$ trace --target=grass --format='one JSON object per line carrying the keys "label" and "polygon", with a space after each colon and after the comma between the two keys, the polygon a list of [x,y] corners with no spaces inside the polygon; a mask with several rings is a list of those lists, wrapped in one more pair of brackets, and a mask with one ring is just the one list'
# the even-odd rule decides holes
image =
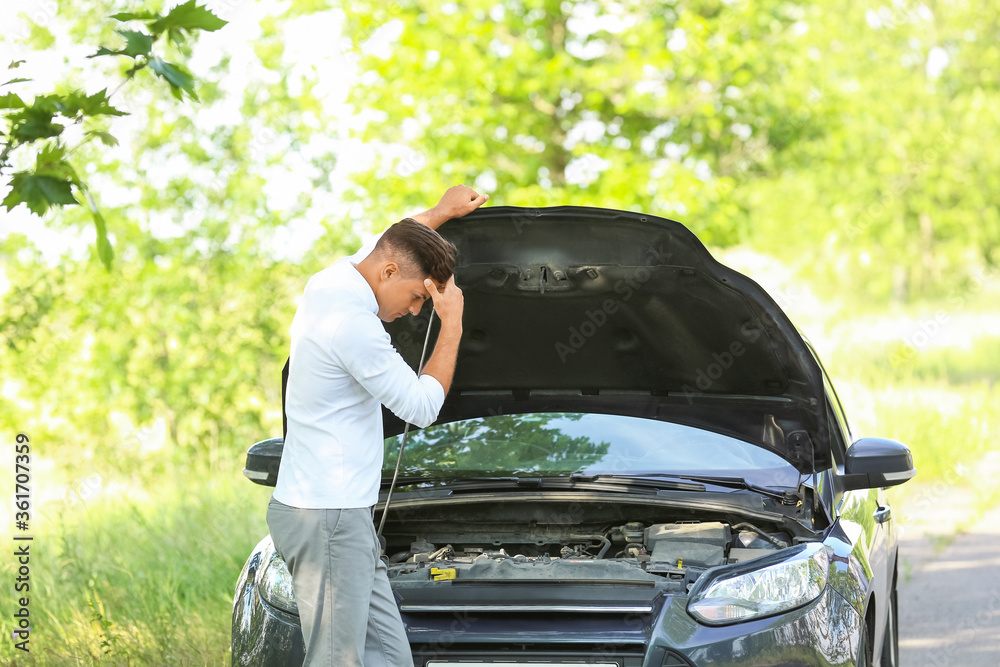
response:
{"label": "grass", "polygon": [[[270,489],[254,485],[241,476],[238,456],[227,467],[210,472],[194,467],[154,481],[148,479],[154,501],[135,500],[121,493],[99,495],[85,503],[78,498],[52,505],[45,515],[57,518],[37,525],[31,548],[31,654],[26,656],[7,641],[0,644],[0,663],[15,665],[228,665],[232,603],[236,578],[253,547],[267,531],[265,515]],[[3,559],[3,580],[12,581],[16,577],[11,559]],[[8,639],[13,629],[7,613],[0,622],[0,629]]]}
{"label": "grass", "polygon": [[[112,451],[89,459],[52,453],[59,469],[45,473],[46,479],[89,479],[85,494],[44,502],[44,516],[35,518],[31,568],[32,654],[18,653],[9,640],[0,644],[0,665],[167,665],[228,667],[233,587],[250,550],[267,531],[265,515],[270,489],[249,483],[240,473],[243,452],[233,452],[212,469],[199,462],[171,470],[154,452],[146,462],[124,461]],[[842,333],[874,326],[863,312],[852,321],[842,317],[852,309],[823,309],[825,319],[806,331],[823,331],[826,345],[817,345],[851,420],[860,433],[894,438],[910,445],[918,470],[918,480],[890,490],[903,515],[921,502],[939,502],[957,487],[973,494],[969,512],[954,522],[959,528],[976,519],[976,513],[1000,502],[1000,493],[985,483],[996,475],[984,473],[985,461],[1000,462],[1000,337],[972,332],[959,344],[916,346],[904,334],[860,342]],[[11,583],[16,575],[11,558],[0,563],[3,580]],[[0,617],[0,631],[9,639],[13,628],[9,613]],[[914,322],[928,321],[925,313],[903,313]],[[7,586],[4,609],[13,609],[12,591]],[[98,468],[104,473],[93,478],[87,474]]]}
{"label": "grass", "polygon": [[835,382],[849,417],[861,433],[894,438],[911,446],[920,479],[960,482],[982,458],[1000,448],[1000,344],[1000,338],[978,338],[970,349],[945,348],[916,352],[908,348],[903,353],[895,342],[879,346],[849,347],[838,350],[831,365],[837,369]]}
{"label": "grass", "polygon": [[898,440],[910,446],[918,473],[913,481],[890,490],[891,501],[901,510],[900,516],[918,517],[931,497],[942,503],[955,497],[954,520],[940,528],[951,533],[970,527],[989,509],[1000,503],[1000,493],[992,483],[1000,469],[1000,337],[972,330],[959,344],[919,347],[898,338],[876,343],[839,345],[825,358],[846,411],[860,435],[877,435]]}

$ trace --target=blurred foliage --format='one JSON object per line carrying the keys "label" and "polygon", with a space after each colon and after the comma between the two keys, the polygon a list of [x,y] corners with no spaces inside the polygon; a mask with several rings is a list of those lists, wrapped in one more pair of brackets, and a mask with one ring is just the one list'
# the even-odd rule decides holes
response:
{"label": "blurred foliage", "polygon": [[814,2],[763,1],[589,2],[484,0],[436,5],[404,0],[391,5],[365,0],[349,4],[347,35],[359,54],[360,82],[350,99],[368,121],[362,135],[370,143],[385,142],[384,158],[359,175],[357,197],[368,211],[410,209],[453,182],[466,181],[491,192],[493,204],[533,205],[572,204],[638,209],[679,219],[710,245],[749,244],[789,262],[833,289],[863,288],[868,298],[901,300],[934,294],[995,267],[1000,259],[1000,157],[992,148],[1000,139],[997,119],[1000,6],[983,0],[961,0],[945,5],[849,0]]}
{"label": "blurred foliage", "polygon": [[[28,148],[35,152],[35,166],[10,174],[9,191],[1,203],[8,211],[23,203],[34,215],[44,215],[50,208],[81,203],[73,193],[74,188],[87,200],[96,229],[98,255],[107,269],[111,267],[113,252],[108,236],[106,222],[86,181],[70,160],[70,154],[89,141],[97,139],[107,146],[115,146],[119,141],[95,119],[105,116],[122,116],[128,113],[110,104],[110,96],[106,89],[90,95],[78,89],[65,93],[36,95],[29,105],[13,92],[6,92],[0,99],[6,126],[0,146],[0,171],[14,167],[10,160],[13,150]],[[194,0],[189,0],[161,14],[152,11],[116,13],[109,18],[125,24],[146,23],[144,30],[115,30],[126,42],[123,48],[115,50],[102,46],[90,58],[105,56],[125,56],[133,61],[125,74],[126,82],[147,66],[167,82],[174,97],[181,101],[185,93],[197,101],[193,76],[183,65],[167,61],[152,52],[154,44],[160,37],[176,45],[183,45],[190,34],[200,31],[215,31],[227,24]],[[77,124],[85,128],[82,139],[71,148],[63,138],[67,126]],[[37,43],[45,47],[51,47],[55,39],[47,28],[31,32]],[[14,77],[3,83],[0,87],[29,82],[25,77]],[[18,69],[25,61],[13,60],[7,71]]]}
{"label": "blurred foliage", "polygon": [[[221,447],[227,458],[268,431],[280,406],[279,372],[287,351],[285,332],[294,310],[293,269],[251,254],[220,251],[205,259],[179,243],[169,250],[152,243],[142,248],[144,255],[122,265],[112,276],[93,265],[74,273],[58,270],[28,275],[8,271],[8,280],[25,285],[6,295],[19,300],[0,314],[1,366],[10,400],[0,402],[0,423],[23,430],[41,441],[75,443],[91,451],[109,448],[107,457],[123,475],[140,468],[125,446],[126,439],[117,439],[110,419],[116,411],[128,416],[135,427],[165,418],[171,448],[158,454],[159,470],[182,466],[196,456],[216,461]],[[13,236],[0,246],[1,255],[18,239]]]}
{"label": "blurred foliage", "polygon": [[[233,460],[210,472],[206,465],[192,464],[186,476],[161,477],[147,495],[138,483],[120,484],[111,476],[98,476],[80,493],[48,504],[43,515],[36,514],[33,544],[46,546],[31,551],[31,653],[20,651],[9,641],[0,645],[0,663],[14,667],[32,665],[171,666],[229,666],[232,604],[235,583],[248,554],[268,530],[263,510],[270,490],[246,483],[235,485],[229,481],[240,476],[240,463]],[[0,575],[16,579],[16,564],[9,559],[0,562]],[[0,630],[9,638],[16,627],[12,619],[0,619]]]}
{"label": "blurred foliage", "polygon": [[[581,205],[645,210],[681,221],[713,247],[745,246],[779,259],[845,311],[943,298],[948,312],[965,309],[1000,261],[1000,78],[1000,5],[983,0],[923,4],[874,0],[619,0],[481,0],[430,2],[219,0],[205,3],[228,27],[191,39],[165,18],[191,1],[58,0],[32,14],[23,33],[3,31],[26,52],[12,79],[38,55],[76,42],[109,52],[80,66],[70,62],[55,89],[29,99],[22,81],[0,88],[0,114],[36,136],[32,154],[9,151],[11,170],[23,175],[0,194],[9,207],[23,200],[41,215],[32,221],[60,233],[79,233],[93,255],[50,264],[26,237],[0,219],[0,431],[31,433],[38,464],[57,462],[37,477],[52,497],[100,487],[103,506],[71,508],[47,529],[52,556],[37,567],[49,616],[37,616],[57,664],[87,656],[156,665],[166,648],[184,643],[182,661],[214,663],[229,642],[228,606],[241,561],[262,531],[267,491],[240,478],[242,455],[252,442],[281,432],[279,380],[296,300],[309,276],[356,245],[359,233],[425,209],[450,185],[463,182],[491,195],[490,205]],[[823,355],[851,415],[867,431],[909,442],[922,477],[956,479],[956,461],[972,467],[998,435],[996,340],[961,351],[915,348],[904,341]],[[321,234],[304,255],[288,262],[277,250],[301,221],[319,224]],[[73,179],[85,182],[102,207],[57,206],[85,194]],[[97,245],[104,235],[118,258],[108,273]],[[82,92],[85,71],[99,71],[101,84]],[[123,501],[144,489],[155,495],[144,505]],[[310,25],[329,26],[331,16],[344,27],[317,35]],[[155,81],[129,75],[143,61]],[[344,105],[335,92],[343,81],[353,82]],[[239,40],[211,41],[233,30]],[[149,58],[162,44],[161,65]]]}
{"label": "blurred foliage", "polygon": [[[294,303],[306,277],[346,250],[356,227],[376,228],[430,204],[447,186],[463,181],[490,193],[492,204],[532,205],[574,204],[644,210],[682,220],[712,246],[747,244],[794,266],[824,291],[859,291],[868,302],[941,295],[979,279],[997,263],[1000,229],[997,137],[998,84],[988,74],[997,62],[999,7],[978,0],[959,0],[946,11],[924,6],[886,7],[875,2],[701,1],[611,3],[499,0],[452,3],[358,1],[333,10],[318,2],[222,6],[219,17],[256,12],[254,21],[241,23],[248,50],[198,57],[183,30],[213,30],[226,21],[194,4],[129,6],[103,0],[89,13],[77,12],[78,0],[60,0],[56,22],[31,30],[25,41],[46,49],[60,30],[81,43],[104,44],[119,77],[148,62],[153,37],[162,36],[198,78],[200,104],[176,105],[183,88],[127,87],[120,92],[136,132],[114,148],[92,141],[73,150],[98,192],[114,194],[102,213],[123,264],[103,278],[86,262],[65,262],[56,270],[39,271],[40,257],[17,234],[8,234],[0,249],[8,283],[0,323],[5,377],[19,378],[0,404],[5,424],[13,424],[24,400],[39,406],[72,405],[74,413],[37,419],[38,426],[70,441],[106,439],[107,413],[123,411],[137,426],[163,416],[176,446],[204,452],[224,441],[234,448],[275,429],[275,392]],[[356,74],[346,107],[332,107],[317,69],[295,61],[288,51],[308,21],[333,14],[344,29],[327,39],[344,71]],[[275,256],[274,242],[301,219],[320,220],[324,233],[296,266]],[[80,210],[50,211],[42,223],[69,230],[91,224]],[[95,110],[108,107],[106,91],[59,93]],[[346,140],[330,143],[327,131],[355,111]],[[62,146],[40,151],[39,161],[61,172]],[[342,160],[354,167],[349,183],[332,183],[329,173]],[[278,182],[295,191],[276,204],[271,191]],[[348,153],[359,139],[372,150],[373,159]]]}
{"label": "blurred foliage", "polygon": [[[263,195],[269,171],[284,167],[289,148],[305,145],[322,124],[330,122],[308,90],[292,93],[280,58],[261,67],[276,76],[262,76],[233,91],[223,87],[230,63],[224,53],[213,67],[191,60],[192,71],[200,71],[198,111],[176,104],[166,87],[123,87],[123,106],[131,110],[133,136],[112,149],[86,144],[76,149],[77,161],[87,165],[93,190],[107,195],[102,209],[120,260],[111,273],[104,270],[95,251],[89,260],[66,260],[51,268],[27,237],[5,227],[0,242],[0,350],[0,424],[51,444],[46,451],[63,466],[83,471],[101,461],[123,476],[172,473],[198,457],[210,464],[236,458],[253,442],[280,428],[280,371],[288,350],[287,330],[306,279],[357,238],[345,225],[323,224],[328,231],[298,263],[284,262],[270,251],[275,231],[294,218],[310,215],[316,195],[330,189],[322,182],[284,209],[275,209]],[[51,30],[64,29],[81,41],[109,43],[113,28],[93,22],[74,0],[62,0]],[[69,231],[90,226],[89,216],[75,207],[49,213],[41,223]],[[136,435],[159,419],[166,425],[165,449],[148,451],[136,445]],[[271,19],[256,46],[285,43],[279,23]],[[308,162],[317,172],[330,169],[336,157],[328,152],[314,151]],[[102,2],[93,12],[105,17],[124,9],[116,3]],[[303,108],[314,109],[312,120],[305,119]],[[173,169],[150,176],[166,163]],[[190,41],[178,45],[192,54]]]}

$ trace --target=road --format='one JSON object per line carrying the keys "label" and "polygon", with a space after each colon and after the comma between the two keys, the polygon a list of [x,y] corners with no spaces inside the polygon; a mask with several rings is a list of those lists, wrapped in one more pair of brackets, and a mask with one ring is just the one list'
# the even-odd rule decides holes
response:
{"label": "road", "polygon": [[1000,507],[993,508],[972,525],[960,531],[956,517],[970,516],[972,497],[957,490],[936,489],[929,492],[918,520],[901,523],[899,591],[900,619],[900,664],[904,667],[1000,667]]}

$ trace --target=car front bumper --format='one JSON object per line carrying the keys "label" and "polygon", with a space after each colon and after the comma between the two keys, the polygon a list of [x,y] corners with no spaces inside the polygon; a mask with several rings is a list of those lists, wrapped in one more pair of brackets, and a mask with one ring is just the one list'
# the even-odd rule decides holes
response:
{"label": "car front bumper", "polygon": [[[666,595],[650,614],[468,613],[463,612],[402,614],[417,667],[432,667],[463,663],[471,667],[482,663],[521,664],[605,665],[619,667],[723,667],[752,664],[758,667],[779,666],[843,667],[854,664],[863,622],[856,609],[828,585],[820,597],[803,607],[773,617],[719,627],[709,627],[696,622],[686,611],[687,597]],[[286,667],[303,663],[304,645],[298,618],[261,600],[255,584],[261,549],[260,544],[242,570],[234,599],[232,634],[232,665],[247,667]]]}

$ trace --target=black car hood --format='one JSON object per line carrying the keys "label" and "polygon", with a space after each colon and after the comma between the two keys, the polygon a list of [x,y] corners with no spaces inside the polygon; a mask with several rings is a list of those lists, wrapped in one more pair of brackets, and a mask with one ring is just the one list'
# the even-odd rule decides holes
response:
{"label": "black car hood", "polygon": [[[754,281],[714,260],[696,236],[680,223],[648,214],[577,206],[530,208],[500,206],[480,209],[440,226],[439,232],[458,246],[456,282],[464,292],[463,336],[452,386],[436,424],[485,415],[533,412],[584,411],[637,415],[688,424],[742,438],[782,454],[804,473],[830,466],[830,448],[821,370],[807,343],[772,298]],[[411,366],[417,368],[431,308],[426,306],[418,316],[406,316],[386,325],[395,346]],[[402,432],[403,422],[384,409],[385,436]]]}

